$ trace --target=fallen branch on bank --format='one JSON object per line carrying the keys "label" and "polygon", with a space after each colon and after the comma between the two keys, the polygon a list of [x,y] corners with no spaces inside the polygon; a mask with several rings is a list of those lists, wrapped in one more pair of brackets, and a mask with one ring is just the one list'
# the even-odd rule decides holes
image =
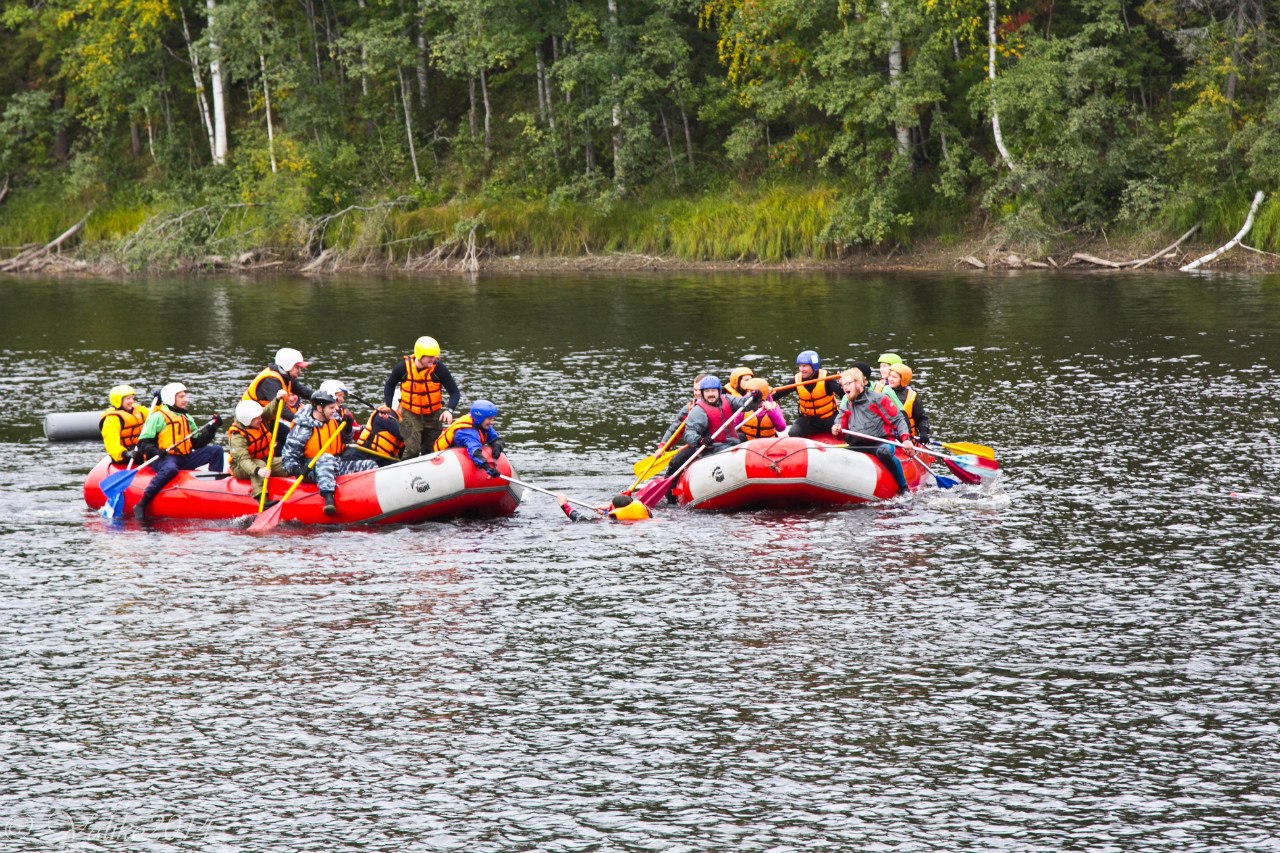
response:
{"label": "fallen branch on bank", "polygon": [[1255,214],[1265,195],[1262,190],[1256,192],[1244,223],[1239,232],[1226,244],[1216,250],[1181,267],[1180,271],[1186,272],[1195,270],[1202,266],[1215,260],[1240,243],[1244,236],[1248,233],[1252,226]]}
{"label": "fallen branch on bank", "polygon": [[1123,266],[1119,263],[1084,253],[1077,252],[1071,256],[1071,261],[1076,261],[1105,268],[1118,269]]}
{"label": "fallen branch on bank", "polygon": [[82,230],[93,210],[89,210],[83,218],[52,241],[42,247],[29,249],[6,261],[0,263],[0,272],[34,271],[47,265],[49,257],[52,253],[59,251],[63,243],[72,238]]}
{"label": "fallen branch on bank", "polygon": [[307,257],[314,257],[319,251],[323,250],[323,243],[328,227],[348,214],[355,211],[382,211],[386,212],[396,207],[401,207],[411,203],[411,198],[403,196],[396,199],[368,206],[352,205],[334,213],[321,216],[314,221],[309,229],[306,244]]}
{"label": "fallen branch on bank", "polygon": [[1127,262],[1124,266],[1128,266],[1134,269],[1138,269],[1155,260],[1170,256],[1179,245],[1187,239],[1201,227],[1202,223],[1196,223],[1179,238],[1173,243],[1156,253],[1144,259]]}

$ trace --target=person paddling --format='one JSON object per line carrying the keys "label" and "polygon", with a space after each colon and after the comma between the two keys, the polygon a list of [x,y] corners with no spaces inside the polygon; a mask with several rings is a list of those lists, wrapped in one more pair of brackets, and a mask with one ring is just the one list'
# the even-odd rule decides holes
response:
{"label": "person paddling", "polygon": [[[718,434],[721,428],[750,398],[737,397],[724,394],[720,380],[714,376],[707,376],[698,384],[699,396],[685,421],[685,430],[683,436],[684,447],[671,459],[664,476],[672,477],[703,444],[707,445],[706,453],[714,454],[740,443],[736,435],[715,441],[712,437]],[[669,491],[667,495],[668,502],[676,502],[674,497]]]}
{"label": "person paddling", "polygon": [[[275,422],[278,410],[284,405],[285,390],[281,388],[276,399],[265,409],[254,400],[242,400],[236,405],[233,425],[228,428],[228,446],[232,475],[238,479],[250,481],[252,498],[264,507],[273,505],[275,501],[261,502],[261,493],[265,480],[271,477],[282,477],[288,475],[281,458],[271,455],[272,426]],[[266,465],[268,456],[272,456],[270,466]]]}
{"label": "person paddling", "polygon": [[207,465],[210,472],[223,472],[224,454],[220,446],[210,446],[222,418],[214,413],[210,422],[197,431],[195,420],[187,413],[188,393],[184,385],[176,382],[167,384],[161,390],[160,405],[152,410],[144,424],[139,437],[139,448],[148,456],[161,457],[154,465],[152,477],[134,511],[134,517],[140,520],[145,518],[148,507],[157,495],[180,471],[191,470]]}
{"label": "person paddling", "polygon": [[[451,447],[460,447],[464,449],[475,466],[483,470],[493,479],[501,475],[495,463],[504,449],[504,442],[494,428],[494,422],[498,414],[497,406],[486,400],[481,399],[473,402],[468,413],[454,420],[439,437],[433,446],[433,451],[441,451]],[[492,461],[485,459],[483,452],[485,445],[490,447]]]}
{"label": "person paddling", "polygon": [[[429,453],[443,431],[451,424],[461,395],[455,380],[440,359],[441,348],[436,339],[423,335],[415,343],[413,353],[403,356],[401,362],[394,367],[384,384],[384,397],[387,407],[394,407],[400,419],[400,428],[404,443],[403,457],[408,459]],[[399,391],[399,404],[397,408],[395,396]]]}
{"label": "person paddling", "polygon": [[805,350],[798,354],[796,361],[797,369],[793,382],[798,383],[814,379],[821,380],[791,389],[780,390],[774,395],[776,399],[795,391],[799,401],[799,416],[791,424],[788,435],[802,437],[827,432],[832,428],[841,391],[840,381],[822,368],[818,352],[811,350]]}
{"label": "person paddling", "polygon": [[739,436],[743,440],[774,437],[786,431],[787,422],[780,408],[771,397],[772,390],[764,378],[750,378],[743,383],[743,390],[749,398],[744,406],[735,416],[735,426]]}
{"label": "person paddling", "polygon": [[147,408],[136,403],[136,391],[129,385],[119,385],[112,388],[109,393],[110,408],[103,411],[99,420],[99,430],[103,440],[105,450],[114,463],[137,463],[141,454],[136,450],[143,426],[149,415]]}
{"label": "person paddling", "polygon": [[[860,362],[840,375],[845,394],[839,405],[839,415],[831,429],[832,435],[841,436],[847,430],[873,435],[882,435],[891,440],[909,441],[909,428],[906,418],[893,402],[884,395],[868,387],[869,365]],[[909,489],[902,466],[895,454],[893,445],[868,441],[845,435],[849,449],[874,455],[885,465],[897,485],[899,495],[906,494]]]}
{"label": "person paddling", "polygon": [[[653,517],[652,513],[644,504],[628,495],[619,494],[612,499],[607,509],[601,507],[597,512],[602,512],[604,517],[612,521],[621,521],[625,522],[647,520]],[[588,515],[572,508],[566,495],[558,493],[553,496],[562,510],[570,521],[599,521],[602,515]]]}
{"label": "person paddling", "polygon": [[[286,474],[295,477],[303,475],[317,484],[324,503],[323,513],[331,516],[339,513],[336,504],[337,476],[377,469],[378,465],[374,460],[341,458],[346,442],[350,435],[350,423],[339,416],[339,404],[330,393],[317,391],[312,394],[310,405],[303,405],[297,412],[283,451],[283,461]],[[330,439],[334,432],[340,433],[336,438]],[[324,453],[320,452],[322,447],[327,447]]]}
{"label": "person paddling", "polygon": [[929,420],[919,394],[912,382],[914,373],[909,366],[903,363],[899,363],[890,367],[886,389],[895,393],[900,403],[900,408],[908,420],[912,437],[918,443],[927,445],[930,439]]}

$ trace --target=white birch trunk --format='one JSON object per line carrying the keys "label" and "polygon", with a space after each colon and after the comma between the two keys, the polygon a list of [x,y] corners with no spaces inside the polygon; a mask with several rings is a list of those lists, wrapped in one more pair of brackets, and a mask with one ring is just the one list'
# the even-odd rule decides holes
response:
{"label": "white birch trunk", "polygon": [[[617,99],[618,77],[616,67],[612,75],[612,89],[614,93],[614,99],[611,110],[612,140],[615,186],[622,187],[625,182],[625,166],[623,159],[622,113],[620,103]],[[611,62],[616,63],[620,57],[617,45],[619,18],[617,0],[606,0],[611,26],[610,42],[613,48]]]}
{"label": "white birch trunk", "polygon": [[1194,270],[1205,264],[1209,263],[1239,244],[1244,237],[1251,229],[1255,214],[1266,194],[1262,191],[1257,191],[1254,197],[1246,219],[1242,227],[1232,240],[1215,251],[1181,267],[1180,271],[1186,272]]}
{"label": "white birch trunk", "polygon": [[[888,62],[891,91],[895,92],[894,101],[895,113],[898,105],[898,98],[897,91],[900,87],[903,68],[903,57],[902,42],[895,37],[890,46]],[[911,144],[910,128],[900,123],[895,116],[895,129],[898,151],[901,156],[910,157]],[[888,0],[881,0],[880,5],[881,12],[887,24],[892,28],[892,13]]]}
{"label": "white birch trunk", "polygon": [[486,157],[488,157],[491,144],[491,108],[487,84],[487,75],[485,70],[481,68],[480,75],[481,89],[484,108],[484,148]]}
{"label": "white birch trunk", "polygon": [[210,57],[211,87],[211,95],[213,111],[214,137],[213,162],[217,165],[224,165],[226,161],[227,149],[226,105],[219,50],[216,34],[215,18],[216,4],[215,0],[206,0],[206,8],[208,17]]}
{"label": "white birch trunk", "polygon": [[[989,37],[988,56],[988,71],[989,81],[993,84],[996,78],[995,63],[996,48],[995,31],[997,16],[997,0],[989,0],[989,10],[988,33]],[[995,103],[993,91],[992,96],[991,111],[993,134],[998,150],[1011,172],[1016,172],[1017,168],[1005,145],[1000,127],[998,113]]]}
{"label": "white birch trunk", "polygon": [[[368,63],[367,46],[363,38],[361,38],[360,53],[361,61],[360,80],[362,97],[367,98],[369,95],[369,88],[367,70]],[[360,11],[360,16],[363,20],[366,16],[366,0],[358,0],[358,7]]]}
{"label": "white birch trunk", "polygon": [[415,183],[422,184],[413,136],[409,97],[402,68],[397,68],[398,78],[401,91],[408,147],[415,176]]}
{"label": "white birch trunk", "polygon": [[274,152],[274,138],[270,94],[264,53],[259,54],[264,96],[264,107],[269,147],[269,155],[272,174],[277,174],[278,168]]}
{"label": "white birch trunk", "polygon": [[539,122],[547,123],[547,98],[545,85],[546,73],[542,44],[540,43],[535,46],[536,82],[538,105]]}
{"label": "white birch trunk", "polygon": [[182,6],[179,3],[179,8],[184,37],[188,49],[195,87],[195,93],[202,124],[205,130],[212,159],[216,157],[216,152],[213,123],[211,117],[197,49],[192,39]]}

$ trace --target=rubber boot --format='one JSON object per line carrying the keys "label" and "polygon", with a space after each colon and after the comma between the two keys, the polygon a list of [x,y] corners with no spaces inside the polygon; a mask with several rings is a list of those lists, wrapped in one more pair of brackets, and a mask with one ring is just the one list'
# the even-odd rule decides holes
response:
{"label": "rubber boot", "polygon": [[335,516],[338,512],[335,501],[335,496],[334,492],[321,492],[324,502],[324,506],[323,511],[326,516]]}

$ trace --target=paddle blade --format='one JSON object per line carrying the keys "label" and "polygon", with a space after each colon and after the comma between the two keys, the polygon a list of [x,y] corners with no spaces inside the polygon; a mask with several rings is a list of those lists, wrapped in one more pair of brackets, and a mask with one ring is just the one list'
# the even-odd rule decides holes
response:
{"label": "paddle blade", "polygon": [[128,469],[112,473],[104,478],[99,485],[100,490],[109,504],[121,497],[133,481],[140,469]]}
{"label": "paddle blade", "polygon": [[100,511],[100,515],[104,520],[111,521],[120,519],[123,515],[123,503],[124,505],[123,493],[117,493],[107,499]]}
{"label": "paddle blade", "polygon": [[931,472],[933,475],[937,487],[941,489],[950,489],[960,484],[959,481],[941,474]]}
{"label": "paddle blade", "polygon": [[636,462],[633,467],[633,472],[637,478],[634,485],[638,485],[651,477],[664,470],[671,459],[679,452],[678,449],[669,451],[657,457],[650,456]]}
{"label": "paddle blade", "polygon": [[654,480],[642,488],[633,495],[634,499],[639,501],[651,510],[660,502],[671,486],[674,477],[663,477]]}
{"label": "paddle blade", "polygon": [[280,523],[284,506],[284,500],[259,513],[247,530],[252,533],[270,532]]}
{"label": "paddle blade", "polygon": [[970,454],[962,457],[956,461],[961,467],[983,479],[994,479],[999,475],[1000,471],[999,463],[993,459],[987,459]]}
{"label": "paddle blade", "polygon": [[986,459],[995,460],[995,452],[993,448],[984,445],[968,442],[944,443],[940,446],[959,454],[972,454]]}
{"label": "paddle blade", "polygon": [[964,467],[949,458],[943,458],[943,461],[946,466],[956,477],[960,482],[971,485],[975,485],[980,483],[982,479],[979,475],[968,470]]}

